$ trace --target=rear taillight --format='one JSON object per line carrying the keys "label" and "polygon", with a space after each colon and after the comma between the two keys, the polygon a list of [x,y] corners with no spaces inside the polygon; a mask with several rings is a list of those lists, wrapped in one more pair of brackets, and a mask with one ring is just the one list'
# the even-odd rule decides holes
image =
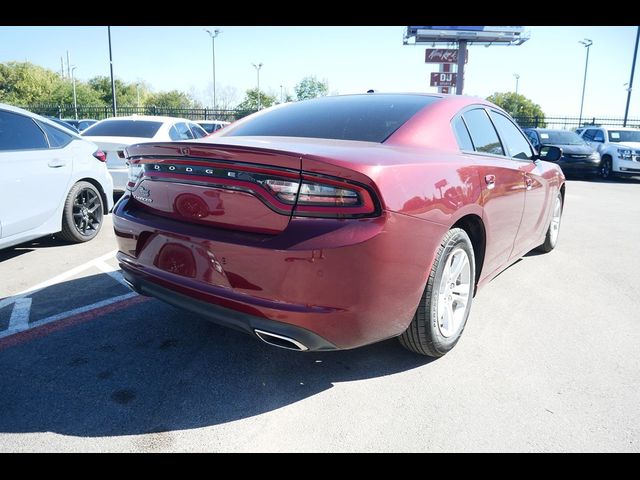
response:
{"label": "rear taillight", "polygon": [[106,153],[99,149],[93,153],[93,156],[97,159],[102,162],[106,162],[107,158]]}

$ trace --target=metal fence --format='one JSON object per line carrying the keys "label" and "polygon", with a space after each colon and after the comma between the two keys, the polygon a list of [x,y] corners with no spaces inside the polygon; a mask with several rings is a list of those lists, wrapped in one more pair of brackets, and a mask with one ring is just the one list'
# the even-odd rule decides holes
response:
{"label": "metal fence", "polygon": [[[192,120],[218,120],[231,122],[251,114],[255,110],[228,110],[205,108],[174,108],[150,106],[143,107],[129,106],[117,106],[117,112],[118,116],[140,115],[167,116],[185,118]],[[20,107],[37,114],[62,118],[75,118],[74,104],[37,104]],[[92,119],[101,120],[112,116],[112,106],[77,105],[78,119]]]}
{"label": "metal fence", "polygon": [[[219,120],[231,122],[244,117],[254,112],[254,110],[220,109],[215,110],[210,108],[174,108],[150,106],[143,107],[129,106],[119,106],[117,110],[118,116],[127,116],[135,114],[142,115],[159,115],[186,118],[192,120]],[[622,127],[625,120],[621,117],[585,117],[581,119],[576,116],[547,116],[543,117],[529,116],[515,116],[514,118],[522,128],[533,127],[543,127],[557,129],[573,130],[581,126],[593,126]],[[58,105],[54,104],[38,104],[21,107],[38,114],[52,116],[60,118],[75,118],[75,112],[73,104]],[[88,118],[99,120],[113,116],[111,106],[78,105],[77,110],[79,119]],[[627,127],[640,128],[640,118],[632,118],[627,120]]]}
{"label": "metal fence", "polygon": [[[522,128],[533,127],[542,127],[556,129],[573,130],[580,127],[590,126],[621,127],[624,125],[624,118],[620,117],[582,117],[582,120],[578,117],[564,116],[547,116],[543,117],[523,116],[514,116],[515,119]],[[628,118],[626,126],[634,128],[640,128],[640,119],[636,118]]]}

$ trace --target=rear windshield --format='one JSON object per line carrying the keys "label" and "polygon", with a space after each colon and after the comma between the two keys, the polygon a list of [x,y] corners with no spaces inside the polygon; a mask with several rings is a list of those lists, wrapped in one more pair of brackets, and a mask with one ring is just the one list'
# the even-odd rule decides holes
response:
{"label": "rear windshield", "polygon": [[538,133],[540,133],[541,143],[545,144],[566,145],[581,145],[586,143],[577,133],[566,131],[542,131]]}
{"label": "rear windshield", "polygon": [[396,130],[422,108],[440,98],[438,97],[419,95],[388,95],[371,94],[361,95],[328,97],[293,103],[262,114],[228,131],[227,136],[271,136],[304,137],[375,142],[383,142]]}
{"label": "rear windshield", "polygon": [[136,120],[108,120],[97,123],[83,132],[81,136],[98,136],[133,137],[152,138],[160,128],[162,122]]}

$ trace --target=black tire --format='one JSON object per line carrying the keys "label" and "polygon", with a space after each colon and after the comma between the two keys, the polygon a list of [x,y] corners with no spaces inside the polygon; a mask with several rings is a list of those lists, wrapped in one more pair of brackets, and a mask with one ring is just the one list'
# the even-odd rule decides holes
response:
{"label": "black tire", "polygon": [[57,236],[62,239],[74,243],[80,243],[88,241],[94,238],[99,232],[103,222],[103,217],[104,207],[102,197],[96,187],[88,182],[82,181],[75,184],[69,192],[65,201],[62,219],[62,230]]}
{"label": "black tire", "polygon": [[[559,231],[561,225],[561,221],[563,209],[563,200],[562,196],[559,191],[555,200],[560,202],[560,215],[557,226],[558,232],[555,236],[552,234],[553,222],[553,212],[552,214],[552,218],[548,229],[547,230],[544,243],[535,249],[544,253],[549,253],[556,247]],[[554,204],[554,213],[555,211],[555,202]]]}
{"label": "black tire", "polygon": [[[441,357],[453,348],[458,341],[465,327],[472,303],[475,286],[475,262],[473,248],[470,238],[465,231],[459,228],[453,228],[446,233],[442,240],[437,252],[425,289],[413,318],[408,328],[399,338],[400,343],[409,350],[419,354],[434,357]],[[470,285],[467,304],[460,325],[455,333],[447,337],[443,335],[440,329],[438,315],[438,296],[437,291],[440,287],[443,274],[447,261],[459,247],[466,252],[470,267]]]}
{"label": "black tire", "polygon": [[613,178],[612,166],[612,162],[611,157],[607,156],[602,156],[601,163],[599,173],[600,178],[604,180],[609,180]]}

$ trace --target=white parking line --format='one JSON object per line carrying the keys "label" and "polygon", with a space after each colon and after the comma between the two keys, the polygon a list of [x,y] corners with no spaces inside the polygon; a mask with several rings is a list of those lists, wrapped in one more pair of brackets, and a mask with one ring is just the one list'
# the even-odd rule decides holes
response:
{"label": "white parking line", "polygon": [[32,300],[31,298],[21,298],[16,300],[12,312],[7,330],[13,333],[25,330],[30,327],[28,325]]}
{"label": "white parking line", "polygon": [[108,275],[116,281],[127,287],[128,287],[127,283],[124,280],[121,272],[119,268],[112,266],[101,260],[95,260],[94,266],[100,270],[104,273]]}
{"label": "white parking line", "polygon": [[[137,296],[138,295],[134,292],[110,298],[93,304],[80,307],[64,312],[56,314],[28,324],[28,329],[32,329],[46,324],[55,322],[69,317],[96,309]],[[10,329],[0,332],[0,339],[7,337],[24,330],[14,330]],[[15,304],[19,304],[17,300]]]}
{"label": "white parking line", "polygon": [[18,300],[18,299],[34,293],[50,286],[61,282],[72,276],[77,274],[91,267],[96,266],[96,264],[112,258],[116,255],[117,250],[114,250],[108,253],[90,261],[80,265],[54,277],[16,294],[8,297],[0,301],[0,308],[2,308]]}

